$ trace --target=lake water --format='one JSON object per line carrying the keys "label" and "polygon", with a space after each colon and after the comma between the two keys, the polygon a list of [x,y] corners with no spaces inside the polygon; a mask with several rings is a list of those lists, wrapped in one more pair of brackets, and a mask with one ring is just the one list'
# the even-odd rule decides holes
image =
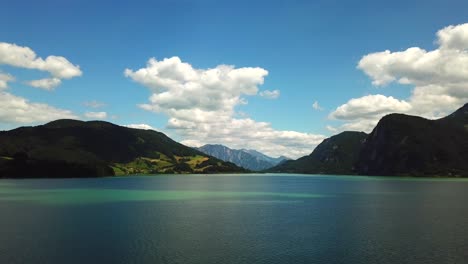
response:
{"label": "lake water", "polygon": [[468,180],[417,179],[337,176],[269,175],[169,175],[113,178],[78,179],[0,180],[0,263],[194,263],[207,264],[214,263],[279,264],[289,263],[360,264],[364,263],[421,264],[468,263]]}

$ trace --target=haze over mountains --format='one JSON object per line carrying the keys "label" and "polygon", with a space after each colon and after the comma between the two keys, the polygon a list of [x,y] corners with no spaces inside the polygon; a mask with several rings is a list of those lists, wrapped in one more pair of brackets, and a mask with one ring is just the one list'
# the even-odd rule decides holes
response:
{"label": "haze over mountains", "polygon": [[211,156],[215,157],[224,161],[231,162],[241,167],[254,171],[260,171],[265,170],[277,165],[282,162],[289,159],[283,156],[277,158],[273,158],[254,150],[250,150],[242,149],[238,150],[229,148],[225,146],[217,144],[207,144],[197,149]]}
{"label": "haze over mountains", "polygon": [[404,176],[457,176],[468,177],[468,104],[466,104],[449,116],[436,120],[430,120],[419,117],[400,114],[391,114],[382,118],[372,132],[368,134],[361,132],[344,132],[325,140],[309,155],[293,161],[288,161],[268,170],[272,172],[283,172],[321,174],[344,174]]}

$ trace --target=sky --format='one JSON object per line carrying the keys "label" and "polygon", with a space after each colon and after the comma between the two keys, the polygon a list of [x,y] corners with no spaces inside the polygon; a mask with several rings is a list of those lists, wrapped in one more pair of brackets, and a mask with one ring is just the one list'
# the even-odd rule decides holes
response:
{"label": "sky", "polygon": [[271,156],[283,155],[294,158],[309,154],[322,140],[345,130],[370,132],[382,116],[395,112],[422,116],[434,119],[448,114],[468,102],[468,3],[464,1],[217,1],[202,0],[128,1],[16,1],[0,1],[0,130],[45,123],[60,118],[107,121],[129,127],[157,130],[186,145],[223,144],[232,148],[255,149]]}

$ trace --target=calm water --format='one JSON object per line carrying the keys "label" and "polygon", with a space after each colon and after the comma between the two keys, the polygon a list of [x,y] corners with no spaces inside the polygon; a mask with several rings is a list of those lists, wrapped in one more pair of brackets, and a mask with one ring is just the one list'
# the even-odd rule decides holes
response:
{"label": "calm water", "polygon": [[269,263],[347,263],[413,263],[468,263],[468,180],[430,180],[360,177],[279,175],[243,175],[189,176],[166,176],[91,179],[0,180],[0,263],[202,263]]}

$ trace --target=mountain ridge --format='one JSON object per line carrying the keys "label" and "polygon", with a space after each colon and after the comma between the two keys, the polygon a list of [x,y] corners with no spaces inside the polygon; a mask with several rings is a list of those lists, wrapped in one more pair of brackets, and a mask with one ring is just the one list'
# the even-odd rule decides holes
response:
{"label": "mountain ridge", "polygon": [[[421,117],[402,114],[390,114],[383,117],[369,135],[362,132],[343,132],[326,139],[314,149],[310,155],[302,157],[294,161],[288,161],[266,171],[273,172],[283,172],[321,174],[334,174],[400,176],[437,176],[468,177],[468,136],[468,104],[466,104],[448,116],[434,120],[426,119]],[[346,142],[349,146],[347,151],[350,155],[346,157],[343,152],[337,152]],[[351,138],[349,133],[356,135]]]}
{"label": "mountain ridge", "polygon": [[315,174],[352,174],[353,163],[356,161],[358,155],[362,144],[367,134],[363,132],[346,131],[326,139],[314,149],[312,153],[307,156],[302,157],[296,160],[290,160],[268,170],[266,172],[302,173]]}
{"label": "mountain ridge", "polygon": [[84,121],[68,119],[63,119],[50,122],[40,126],[21,127],[8,131],[0,131],[0,177],[81,177],[85,175],[89,177],[135,174],[170,173],[204,173],[227,172],[246,172],[232,163],[227,163],[174,141],[159,131],[129,128],[102,121]]}
{"label": "mountain ridge", "polygon": [[273,158],[266,155],[255,150],[250,150],[240,149],[238,150],[230,148],[220,144],[207,144],[197,149],[207,154],[215,157],[225,161],[231,162],[241,167],[254,171],[262,171],[272,167],[276,165],[283,160],[281,157],[277,158]]}
{"label": "mountain ridge", "polygon": [[368,175],[391,175],[414,176],[468,176],[468,125],[468,104],[465,105],[446,117],[434,120],[427,119],[415,116],[400,114],[391,114],[382,118],[369,136],[361,152],[359,160],[356,164],[356,172]]}

